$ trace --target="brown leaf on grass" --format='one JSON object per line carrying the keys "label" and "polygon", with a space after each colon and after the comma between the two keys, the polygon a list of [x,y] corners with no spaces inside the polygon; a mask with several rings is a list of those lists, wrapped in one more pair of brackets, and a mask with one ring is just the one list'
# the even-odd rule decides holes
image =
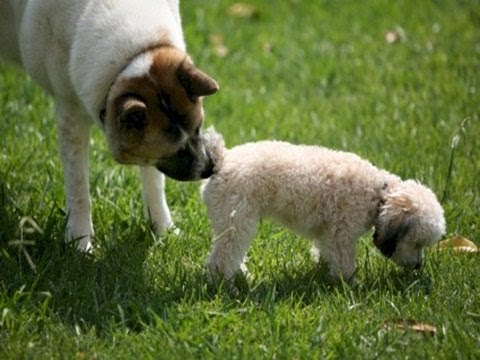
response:
{"label": "brown leaf on grass", "polygon": [[270,53],[272,52],[272,48],[273,48],[271,43],[269,42],[263,42],[262,45],[262,50],[266,53]]}
{"label": "brown leaf on grass", "polygon": [[412,331],[417,333],[421,333],[432,336],[436,334],[437,330],[435,326],[430,324],[418,322],[414,320],[409,319],[399,320],[386,321],[384,324],[384,328],[388,330],[395,330]]}
{"label": "brown leaf on grass", "polygon": [[220,57],[224,57],[228,54],[229,50],[227,46],[224,43],[224,39],[222,35],[215,33],[214,33],[209,36],[209,40],[212,45],[213,45],[214,54]]}
{"label": "brown leaf on grass", "polygon": [[470,240],[460,236],[455,236],[448,239],[439,242],[437,246],[438,250],[441,251],[448,249],[457,252],[462,252],[477,253],[479,252],[479,248],[475,243]]}
{"label": "brown leaf on grass", "polygon": [[228,14],[231,16],[242,18],[249,18],[247,19],[258,17],[259,13],[258,9],[252,5],[247,4],[240,2],[238,2],[230,6],[228,10]]}

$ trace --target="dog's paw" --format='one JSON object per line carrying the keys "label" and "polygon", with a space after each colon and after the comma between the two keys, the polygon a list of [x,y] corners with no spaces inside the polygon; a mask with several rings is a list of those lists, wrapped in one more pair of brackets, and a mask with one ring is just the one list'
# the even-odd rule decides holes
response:
{"label": "dog's paw", "polygon": [[358,281],[355,272],[349,275],[345,275],[339,274],[331,271],[328,273],[327,282],[334,286],[345,285],[353,286],[358,285]]}
{"label": "dog's paw", "polygon": [[152,230],[157,237],[161,237],[170,234],[181,235],[182,231],[171,221],[166,222],[162,221],[150,221],[150,226]]}
{"label": "dog's paw", "polygon": [[94,249],[93,242],[93,237],[91,236],[84,236],[76,239],[74,238],[70,238],[71,240],[67,237],[67,242],[69,242],[74,243],[77,250],[81,252],[88,253],[92,253]]}
{"label": "dog's paw", "polygon": [[227,267],[219,265],[218,263],[207,261],[205,265],[205,271],[207,278],[210,283],[217,283],[223,281],[231,281],[236,276],[237,272],[243,273],[242,268],[238,269],[228,269]]}
{"label": "dog's paw", "polygon": [[182,234],[182,230],[178,227],[176,226],[172,223],[171,225],[161,232],[161,234],[172,234],[178,236],[179,236]]}
{"label": "dog's paw", "polygon": [[68,226],[66,230],[65,241],[74,245],[77,250],[82,252],[89,253],[93,251],[93,240],[94,236],[93,234],[93,230],[88,229],[84,229],[75,231],[72,230],[72,226]]}
{"label": "dog's paw", "polygon": [[249,283],[246,276],[243,272],[239,271],[231,277],[227,279],[217,273],[211,273],[210,271],[206,271],[206,275],[207,281],[209,288],[216,292],[226,292],[230,296],[236,297],[242,294],[249,292]]}

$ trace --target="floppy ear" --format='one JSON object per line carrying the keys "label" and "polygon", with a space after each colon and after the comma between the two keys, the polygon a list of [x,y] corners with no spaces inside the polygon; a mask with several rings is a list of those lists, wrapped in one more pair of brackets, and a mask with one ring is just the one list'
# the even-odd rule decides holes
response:
{"label": "floppy ear", "polygon": [[142,101],[137,98],[132,96],[127,96],[129,97],[122,98],[119,103],[117,109],[117,114],[118,120],[122,126],[129,129],[143,130],[146,125],[147,120],[146,111],[146,104]]}
{"label": "floppy ear", "polygon": [[395,251],[399,242],[403,239],[410,230],[413,224],[412,220],[408,218],[396,225],[388,224],[377,224],[375,227],[375,231],[373,237],[373,242],[376,247],[387,257],[391,257]]}
{"label": "floppy ear", "polygon": [[206,74],[200,70],[195,67],[186,57],[181,64],[177,71],[177,76],[180,82],[184,88],[190,100],[195,101],[201,96],[205,96],[213,94],[219,90],[219,86],[216,81]]}

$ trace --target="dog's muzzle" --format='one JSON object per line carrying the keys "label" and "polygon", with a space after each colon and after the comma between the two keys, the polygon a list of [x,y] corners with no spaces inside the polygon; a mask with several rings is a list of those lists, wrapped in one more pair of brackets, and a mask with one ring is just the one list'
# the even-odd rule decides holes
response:
{"label": "dog's muzzle", "polygon": [[207,178],[212,175],[215,164],[213,158],[207,148],[203,144],[201,140],[197,139],[190,142],[174,154],[159,161],[156,166],[159,171],[160,171],[170,178],[180,181],[193,181]]}

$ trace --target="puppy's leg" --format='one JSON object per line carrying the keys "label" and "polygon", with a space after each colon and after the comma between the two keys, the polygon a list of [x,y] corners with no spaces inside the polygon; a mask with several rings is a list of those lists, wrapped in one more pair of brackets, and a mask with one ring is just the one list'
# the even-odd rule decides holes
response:
{"label": "puppy's leg", "polygon": [[321,243],[321,248],[322,260],[325,260],[329,266],[330,271],[330,275],[334,281],[342,280],[345,281],[349,281],[352,277],[355,271],[355,265],[356,247],[355,238],[345,231],[340,230],[333,234]]}
{"label": "puppy's leg", "polygon": [[240,203],[233,206],[224,207],[220,206],[213,209],[209,208],[209,216],[212,222],[213,236],[213,240],[212,249],[206,262],[207,269],[212,280],[224,279],[229,280],[233,279],[236,273],[241,272],[246,274],[247,270],[244,263],[246,253],[257,230],[258,217],[255,215],[255,211],[244,203]]}
{"label": "puppy's leg", "polygon": [[89,192],[88,147],[89,144],[91,124],[79,106],[67,103],[58,103],[56,108],[59,142],[65,180],[66,194],[66,204],[68,216],[67,229],[67,241],[77,241],[77,249],[84,251],[90,251],[92,244],[92,239],[94,235],[91,214]]}
{"label": "puppy's leg", "polygon": [[146,215],[150,220],[157,235],[160,235],[164,230],[173,226],[173,224],[165,196],[164,187],[165,180],[163,174],[153,167],[139,167],[142,186],[142,195]]}
{"label": "puppy's leg", "polygon": [[314,261],[316,263],[320,263],[322,260],[321,249],[320,244],[318,240],[312,240],[312,245],[310,249],[310,254],[312,261]]}

